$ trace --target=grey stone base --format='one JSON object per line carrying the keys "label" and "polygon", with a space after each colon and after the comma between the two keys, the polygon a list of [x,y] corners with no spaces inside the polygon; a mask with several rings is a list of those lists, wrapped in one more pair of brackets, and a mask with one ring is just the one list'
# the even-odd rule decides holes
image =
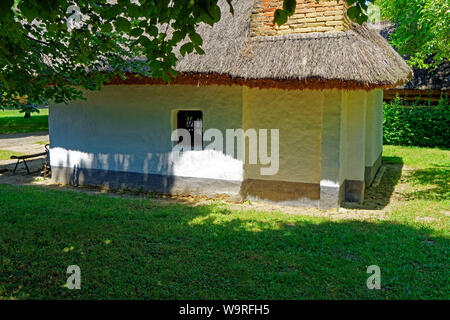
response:
{"label": "grey stone base", "polygon": [[362,203],[364,199],[365,187],[364,181],[354,180],[345,180],[343,184],[339,187],[320,186],[320,209],[328,209],[339,208],[342,201],[347,202],[351,202]]}
{"label": "grey stone base", "polygon": [[339,208],[340,205],[342,201],[343,191],[344,190],[343,186],[338,187],[326,186],[320,186],[320,203],[319,205],[320,209],[328,210],[330,209]]}
{"label": "grey stone base", "polygon": [[369,166],[365,167],[365,183],[366,187],[369,187],[373,181],[378,171],[382,164],[382,154],[381,152],[379,156],[372,166]]}
{"label": "grey stone base", "polygon": [[93,169],[58,167],[52,166],[52,180],[57,183],[86,186],[100,186],[115,189],[122,189],[126,188],[133,189],[139,189],[166,194],[180,194],[203,195],[213,197],[220,195],[225,195],[229,196],[231,200],[240,201],[241,181],[232,181],[215,179],[169,176],[153,174],[147,174]]}
{"label": "grey stone base", "polygon": [[179,194],[202,195],[213,197],[225,195],[234,201],[249,199],[259,200],[287,205],[317,207],[324,209],[331,209],[339,207],[344,197],[344,201],[361,202],[364,194],[364,181],[347,181],[340,187],[327,187],[318,184],[249,179],[242,181],[231,181],[215,179],[184,177],[149,174],[92,169],[60,167],[52,166],[52,180],[57,183],[85,186],[100,186],[115,189],[139,189],[166,194]]}

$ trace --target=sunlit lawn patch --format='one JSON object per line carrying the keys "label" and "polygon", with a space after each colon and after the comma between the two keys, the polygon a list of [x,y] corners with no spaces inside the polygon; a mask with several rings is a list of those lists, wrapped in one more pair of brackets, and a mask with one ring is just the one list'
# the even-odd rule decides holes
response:
{"label": "sunlit lawn patch", "polygon": [[31,118],[23,118],[24,114],[16,110],[0,111],[0,134],[4,134],[23,133],[31,132],[48,131],[48,109],[40,109],[40,113],[33,113]]}
{"label": "sunlit lawn patch", "polygon": [[9,160],[12,155],[20,156],[25,155],[22,153],[8,150],[4,150],[0,149],[0,160]]}
{"label": "sunlit lawn patch", "polygon": [[[219,202],[204,206],[164,205],[148,197],[136,198],[86,194],[70,191],[58,191],[36,186],[14,186],[0,185],[0,298],[70,298],[229,299],[320,299],[357,298],[370,299],[433,298],[450,299],[450,271],[449,201],[446,197],[449,175],[430,175],[425,180],[414,174],[430,167],[434,162],[442,166],[442,150],[434,156],[428,156],[429,149],[415,150],[424,155],[425,163],[413,161],[400,150],[388,147],[387,157],[400,157],[404,166],[421,168],[396,178],[395,171],[386,171],[379,189],[370,191],[390,201],[379,209],[386,212],[382,219],[373,218],[362,220],[343,218],[314,217],[280,213],[232,210],[228,205]],[[64,287],[67,277],[66,270],[69,265],[78,265],[81,269],[81,290],[70,290]],[[381,270],[381,290],[367,290],[367,267],[371,265],[378,265]],[[391,187],[392,195],[383,193],[389,185],[398,183],[397,188]],[[430,192],[423,192],[429,186],[435,190]]]}

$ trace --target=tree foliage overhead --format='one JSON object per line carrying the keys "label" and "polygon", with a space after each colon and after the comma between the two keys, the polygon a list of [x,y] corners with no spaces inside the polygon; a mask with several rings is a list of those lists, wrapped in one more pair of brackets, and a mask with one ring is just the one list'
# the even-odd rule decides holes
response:
{"label": "tree foliage overhead", "polygon": [[[77,0],[76,3],[63,0],[1,0],[0,5],[0,84],[1,96],[4,101],[15,101],[14,97],[27,97],[29,103],[40,103],[51,99],[57,102],[65,102],[81,97],[81,93],[77,88],[92,90],[99,89],[104,82],[115,76],[123,76],[127,71],[169,80],[169,75],[175,75],[176,56],[173,49],[180,41],[187,40],[180,48],[182,55],[194,51],[201,53],[202,38],[194,29],[201,22],[212,25],[220,19],[221,13],[216,0],[142,0],[138,1],[118,0],[113,3],[106,0]],[[168,21],[173,32],[168,33]],[[146,59],[135,59],[141,57]]]}
{"label": "tree foliage overhead", "polygon": [[[216,0],[38,0],[0,0],[0,108],[8,107],[21,107],[18,98],[26,98],[27,104],[31,105],[45,103],[52,100],[57,103],[66,102],[83,97],[80,89],[97,90],[106,82],[117,76],[124,77],[128,73],[159,78],[170,81],[171,76],[175,76],[176,50],[182,55],[194,52],[202,54],[202,38],[196,31],[196,27],[201,23],[212,25],[218,21],[222,14]],[[364,12],[366,8],[366,0],[344,0],[352,6],[349,15],[361,23],[367,18]],[[296,0],[284,0],[283,9],[278,10],[275,17],[276,23],[281,24],[295,11]],[[233,13],[232,0],[227,0],[229,9]]]}
{"label": "tree foliage overhead", "polygon": [[[396,31],[391,37],[391,44],[398,49],[399,53],[404,54],[409,56],[409,63],[420,68],[426,68],[440,64],[445,59],[450,59],[450,5],[448,0],[377,0],[376,3],[381,8],[382,18],[387,19],[394,23],[397,27]],[[431,64],[427,64],[429,56],[433,57]]]}

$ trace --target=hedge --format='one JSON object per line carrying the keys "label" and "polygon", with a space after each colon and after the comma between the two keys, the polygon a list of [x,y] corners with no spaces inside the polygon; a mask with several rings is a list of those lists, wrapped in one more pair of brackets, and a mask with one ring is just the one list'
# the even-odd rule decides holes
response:
{"label": "hedge", "polygon": [[383,122],[383,144],[410,146],[431,147],[450,148],[450,109],[447,97],[441,99],[437,106],[431,106],[405,105],[398,97],[389,103],[384,103],[383,109],[384,113]]}

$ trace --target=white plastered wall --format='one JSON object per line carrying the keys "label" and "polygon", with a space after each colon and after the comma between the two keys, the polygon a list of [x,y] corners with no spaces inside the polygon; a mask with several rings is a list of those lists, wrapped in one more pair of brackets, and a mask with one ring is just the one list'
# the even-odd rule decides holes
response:
{"label": "white plastered wall", "polygon": [[[279,171],[274,175],[261,175],[260,169],[267,166],[259,164],[253,165],[245,164],[245,178],[254,179],[310,183],[319,183],[321,175],[321,139],[322,111],[324,100],[324,91],[301,90],[261,89],[243,87],[243,119],[244,131],[249,128],[260,129],[279,129]],[[267,153],[271,154],[270,146]]]}
{"label": "white plastered wall", "polygon": [[339,177],[339,181],[341,187],[346,179],[346,166],[348,147],[347,149],[348,143],[347,144],[348,134],[348,95],[346,91],[342,91],[341,108],[341,113],[340,136],[340,160]]}
{"label": "white plastered wall", "polygon": [[[323,112],[322,147],[322,172],[321,185],[340,187],[346,180],[364,180],[364,174],[366,151],[366,91],[343,91],[333,90],[325,92],[325,100]],[[374,136],[370,131],[371,136]]]}
{"label": "white plastered wall", "polygon": [[343,126],[343,92],[340,90],[328,90],[324,92],[324,101],[321,140],[321,178],[320,182],[321,186],[332,187],[339,188],[342,182],[342,162],[343,164],[342,136],[345,129]]}
{"label": "white plastered wall", "polygon": [[77,101],[67,104],[50,105],[49,129],[51,137],[51,165],[61,167],[95,169],[216,179],[243,181],[243,165],[241,161],[232,158],[220,152],[210,150],[185,152],[179,160],[173,159],[171,136],[174,110],[186,109],[203,111],[203,129],[216,128],[222,131],[225,138],[225,128],[242,128],[242,88],[238,86],[207,86],[203,87],[168,85],[155,86],[151,85],[107,85],[101,91],[84,93],[88,101]]}
{"label": "white plastered wall", "polygon": [[342,147],[345,155],[344,158],[343,174],[344,180],[351,180],[364,181],[365,165],[366,127],[366,108],[367,100],[366,98],[367,92],[362,90],[356,91],[348,91],[344,92],[345,97],[344,118],[343,125],[345,129]]}
{"label": "white plastered wall", "polygon": [[368,167],[373,166],[375,162],[378,158],[382,152],[382,139],[383,131],[382,133],[383,113],[383,89],[377,89],[368,92],[367,95],[366,127],[366,139],[365,150],[366,148],[365,166]]}
{"label": "white plastered wall", "polygon": [[[382,90],[376,92],[327,90],[320,91],[304,90],[259,89],[236,86],[209,86],[201,87],[191,86],[112,85],[104,87],[101,92],[86,92],[87,101],[75,101],[68,105],[60,104],[51,106],[49,124],[51,139],[51,165],[59,167],[74,167],[107,170],[241,181],[245,178],[318,184],[322,187],[340,187],[347,180],[364,180],[364,168],[366,164],[366,136],[375,141],[372,145],[376,147],[371,154],[381,152],[382,138]],[[186,152],[180,160],[174,162],[171,153],[173,144],[169,139],[174,126],[174,114],[181,109],[203,111],[203,129],[218,128],[226,138],[225,129],[241,128],[245,129],[279,129],[279,171],[274,175],[261,175],[260,169],[268,165],[245,165],[245,177],[243,163],[220,152],[210,151]],[[366,107],[370,104],[374,105],[373,129],[366,128]],[[272,150],[269,143],[268,154]]]}

